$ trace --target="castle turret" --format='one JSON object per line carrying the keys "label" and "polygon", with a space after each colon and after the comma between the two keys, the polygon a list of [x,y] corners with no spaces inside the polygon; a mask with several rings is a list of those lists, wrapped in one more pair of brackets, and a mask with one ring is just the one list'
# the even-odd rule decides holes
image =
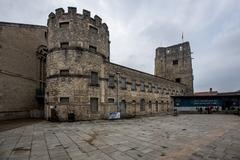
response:
{"label": "castle turret", "polygon": [[156,49],[155,64],[155,75],[169,79],[178,83],[181,83],[186,85],[187,87],[186,94],[190,95],[193,94],[193,75],[192,64],[191,51],[189,42],[186,42],[167,47],[160,47]]}
{"label": "castle turret", "polygon": [[[45,111],[47,118],[56,116],[60,120],[65,121],[69,119],[69,115],[76,118],[74,120],[87,119],[92,117],[85,117],[93,112],[90,107],[90,97],[96,97],[91,103],[95,103],[95,105],[101,102],[100,97],[103,97],[104,93],[100,87],[105,85],[99,83],[100,77],[103,77],[104,71],[104,62],[109,60],[110,53],[109,52],[109,33],[107,25],[103,23],[101,18],[96,15],[92,19],[90,11],[83,10],[82,14],[77,13],[77,9],[73,7],[68,7],[68,11],[66,14],[63,8],[56,9],[56,13],[50,13],[48,20],[48,39],[47,37],[48,46],[47,65],[46,69],[47,73],[47,83],[45,99]],[[97,114],[101,114],[101,108],[96,108],[98,109],[95,116],[97,118]],[[54,108],[54,112],[49,111]],[[56,113],[56,115],[50,115],[54,113]]]}

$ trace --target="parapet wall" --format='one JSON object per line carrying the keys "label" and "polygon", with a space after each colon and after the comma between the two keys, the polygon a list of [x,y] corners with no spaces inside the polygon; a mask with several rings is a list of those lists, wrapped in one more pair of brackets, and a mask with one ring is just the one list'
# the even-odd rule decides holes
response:
{"label": "parapet wall", "polygon": [[92,50],[95,50],[95,52],[99,53],[108,61],[110,54],[110,50],[109,43],[110,45],[108,26],[104,23],[102,23],[102,19],[96,15],[92,19],[90,11],[83,10],[82,14],[77,13],[77,9],[73,7],[68,7],[68,11],[66,14],[63,8],[56,9],[55,13],[50,13],[48,20],[48,48],[50,51],[53,50],[58,49],[62,47],[61,44],[65,45],[64,48],[68,48],[72,49],[76,48],[80,48]]}

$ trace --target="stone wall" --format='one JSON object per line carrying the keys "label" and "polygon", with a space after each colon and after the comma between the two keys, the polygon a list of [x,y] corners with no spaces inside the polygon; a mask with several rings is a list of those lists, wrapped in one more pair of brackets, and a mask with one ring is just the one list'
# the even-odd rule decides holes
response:
{"label": "stone wall", "polygon": [[[45,115],[47,119],[55,117],[61,121],[68,121],[70,114],[75,114],[75,120],[87,120],[107,118],[109,113],[120,111],[122,116],[132,116],[159,113],[165,113],[171,110],[172,102],[170,95],[184,95],[186,92],[186,85],[182,84],[166,79],[109,62],[109,33],[106,24],[101,22],[101,18],[97,16],[91,19],[89,11],[83,10],[83,14],[78,14],[75,8],[69,6],[67,14],[62,8],[57,9],[55,13],[50,13],[48,21],[48,44],[47,67],[47,86],[45,96]],[[96,83],[92,83],[92,74],[96,75]],[[94,98],[94,103],[97,107],[93,109],[91,102]],[[136,84],[136,89],[132,90],[133,80]],[[126,86],[123,88],[119,85],[123,85],[124,78]],[[112,77],[111,86],[109,85],[110,81],[110,77]],[[144,90],[139,89],[143,86]]]}
{"label": "stone wall", "polygon": [[45,32],[47,31],[47,27],[41,26],[10,23],[0,22],[0,87],[0,120],[5,119],[20,118],[29,117],[29,111],[36,108],[38,104],[36,100],[36,90],[39,84],[39,61],[36,54],[37,49],[41,45],[46,45]]}
{"label": "stone wall", "polygon": [[189,42],[185,42],[183,43],[182,43],[167,47],[160,47],[156,49],[155,66],[155,75],[169,79],[179,83],[183,83],[183,84],[187,85],[187,94],[192,95],[193,93],[193,75],[192,64],[191,51]]}

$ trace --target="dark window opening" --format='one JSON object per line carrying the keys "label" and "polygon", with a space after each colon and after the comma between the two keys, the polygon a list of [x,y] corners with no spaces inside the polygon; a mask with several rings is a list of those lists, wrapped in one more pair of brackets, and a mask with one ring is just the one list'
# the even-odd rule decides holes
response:
{"label": "dark window opening", "polygon": [[97,52],[97,47],[93,46],[90,45],[89,47],[89,51],[95,53]]}
{"label": "dark window opening", "polygon": [[109,75],[108,86],[112,88],[115,87],[114,80],[114,76],[113,75]]}
{"label": "dark window opening", "polygon": [[90,34],[91,33],[97,34],[98,33],[98,29],[96,27],[90,26],[89,27]]}
{"label": "dark window opening", "polygon": [[60,74],[61,76],[68,75],[69,75],[69,70],[60,70]]}
{"label": "dark window opening", "polygon": [[61,42],[60,45],[61,48],[64,49],[68,48],[69,47],[69,43],[67,42]]}
{"label": "dark window opening", "polygon": [[152,103],[153,102],[149,101],[149,109],[152,109]]}
{"label": "dark window opening", "polygon": [[173,60],[173,65],[178,65],[178,60]]}
{"label": "dark window opening", "polygon": [[60,22],[59,25],[60,28],[65,28],[69,27],[69,22]]}
{"label": "dark window opening", "polygon": [[68,104],[69,102],[69,97],[60,97],[60,103],[63,104]]}
{"label": "dark window opening", "polygon": [[91,96],[90,101],[90,108],[91,112],[98,112],[98,98],[92,98]]}
{"label": "dark window opening", "polygon": [[180,83],[181,83],[181,78],[177,78],[176,77],[175,82]]}
{"label": "dark window opening", "polygon": [[140,101],[140,111],[145,111],[145,101],[146,100],[142,99]]}
{"label": "dark window opening", "polygon": [[91,72],[91,83],[90,81],[91,85],[96,85],[94,86],[98,85],[98,73],[96,72]]}
{"label": "dark window opening", "polygon": [[108,98],[108,103],[114,103],[114,98]]}
{"label": "dark window opening", "polygon": [[158,112],[158,101],[156,101],[156,112]]}

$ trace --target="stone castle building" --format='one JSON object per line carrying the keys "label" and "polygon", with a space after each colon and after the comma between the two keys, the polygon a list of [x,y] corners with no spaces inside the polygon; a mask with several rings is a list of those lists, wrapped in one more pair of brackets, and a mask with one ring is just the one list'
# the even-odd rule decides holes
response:
{"label": "stone castle building", "polygon": [[[31,25],[7,23],[0,23],[0,53],[4,60],[0,59],[0,71],[1,76],[0,80],[1,84],[0,98],[1,102],[0,107],[0,117],[30,115],[40,115],[35,110],[44,110],[45,118],[49,119],[54,117],[62,121],[66,121],[70,119],[79,120],[86,120],[107,118],[109,113],[114,112],[120,112],[122,117],[169,112],[172,108],[173,103],[170,96],[183,95],[189,95],[193,94],[193,79],[190,44],[186,42],[164,48],[160,47],[156,49],[155,66],[155,75],[146,73],[110,62],[110,48],[109,33],[107,25],[103,23],[101,18],[96,15],[92,18],[89,11],[83,10],[82,14],[77,13],[77,9],[69,6],[67,14],[62,8],[56,9],[56,13],[50,13],[48,20],[47,27]],[[16,96],[15,101],[12,98]]]}

